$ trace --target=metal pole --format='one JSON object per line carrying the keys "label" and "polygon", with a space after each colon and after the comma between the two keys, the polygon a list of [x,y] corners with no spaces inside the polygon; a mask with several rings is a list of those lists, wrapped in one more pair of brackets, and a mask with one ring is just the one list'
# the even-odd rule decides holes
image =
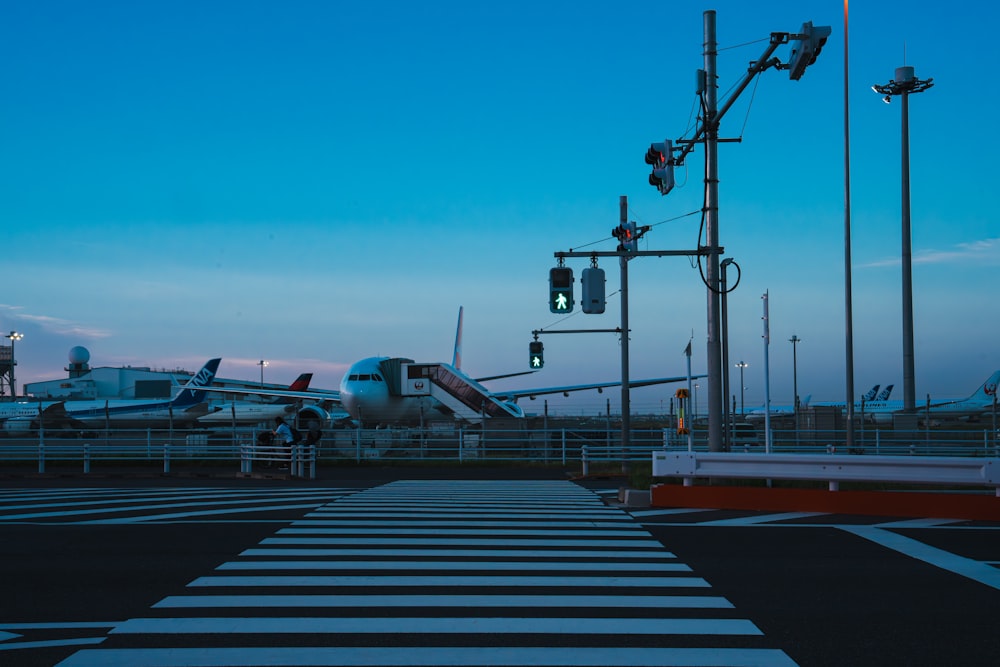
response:
{"label": "metal pole", "polygon": [[902,207],[902,278],[903,354],[904,411],[911,412],[915,409],[913,321],[912,287],[910,195],[908,95],[905,88],[901,96],[902,106],[902,153],[901,157],[902,167],[902,185],[901,189]]}
{"label": "metal pole", "polygon": [[851,238],[850,152],[849,93],[848,24],[848,0],[844,0],[844,86],[843,90],[844,140],[844,253],[845,287],[845,322],[846,414],[847,418],[846,445],[849,449],[853,445],[854,434],[853,427],[854,381],[853,324]]}
{"label": "metal pole", "polygon": [[886,96],[882,99],[888,103],[895,94],[901,96],[902,110],[901,153],[901,185],[902,251],[901,255],[902,273],[903,349],[904,411],[913,413],[915,406],[912,292],[912,260],[910,226],[909,128],[908,99],[909,94],[922,92],[933,86],[932,79],[922,80],[915,78],[913,66],[903,66],[896,69],[894,79],[887,84],[872,86],[873,90]]}
{"label": "metal pole", "polygon": [[729,384],[729,343],[728,320],[728,294],[726,270],[728,265],[733,262],[733,258],[725,258],[720,265],[721,307],[722,355],[721,367],[725,370],[722,374],[722,393],[723,399],[722,404],[724,428],[723,433],[723,448],[727,451],[731,450],[732,436],[732,420],[730,414],[728,397],[730,389]]}
{"label": "metal pole", "polygon": [[709,253],[707,257],[707,374],[709,427],[708,432],[708,451],[722,451],[722,371],[721,366],[719,266],[718,173],[718,137],[716,11],[708,10],[703,13],[704,33],[705,97],[706,203],[705,220],[707,249]]}
{"label": "metal pole", "polygon": [[799,439],[799,420],[798,416],[799,408],[799,397],[797,389],[797,343],[801,340],[794,334],[789,340],[793,346],[793,411],[794,425],[796,445],[798,445]]}
{"label": "metal pole", "polygon": [[[621,431],[622,465],[622,472],[628,472],[629,466],[627,458],[630,436],[629,341],[628,299],[628,257],[623,255],[619,258],[621,273],[621,328],[622,332],[621,347],[621,398],[622,408]],[[628,209],[627,196],[620,196],[620,223],[624,226],[627,222]]]}
{"label": "metal pole", "polygon": [[764,364],[764,398],[765,420],[765,452],[770,453],[772,436],[771,432],[770,415],[769,371],[769,297],[767,292],[762,295],[763,303],[763,316]]}

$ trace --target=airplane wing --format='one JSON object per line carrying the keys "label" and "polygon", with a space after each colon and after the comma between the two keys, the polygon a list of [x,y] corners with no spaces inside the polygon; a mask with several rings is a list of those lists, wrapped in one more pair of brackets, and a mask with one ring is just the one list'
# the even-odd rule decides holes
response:
{"label": "airplane wing", "polygon": [[215,393],[264,396],[271,397],[280,397],[321,402],[329,402],[340,405],[340,392],[332,390],[328,391],[311,390],[303,391],[281,390],[257,389],[212,386],[203,388],[200,390]]}
{"label": "airplane wing", "polygon": [[[526,397],[533,398],[537,396],[561,393],[567,395],[572,392],[584,391],[594,389],[600,391],[605,388],[622,386],[620,380],[610,382],[529,389],[518,389],[494,392],[493,396],[501,400],[515,401],[520,398]],[[683,382],[689,380],[688,376],[677,376],[675,377],[655,378],[630,381],[629,388],[635,388],[677,382]],[[707,377],[705,374],[690,376],[690,380]]]}

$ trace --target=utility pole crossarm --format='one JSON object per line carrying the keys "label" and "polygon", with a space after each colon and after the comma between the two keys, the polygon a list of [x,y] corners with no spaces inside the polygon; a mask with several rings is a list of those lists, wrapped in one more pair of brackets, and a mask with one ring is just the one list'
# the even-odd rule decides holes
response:
{"label": "utility pole crossarm", "polygon": [[788,42],[790,37],[789,33],[783,33],[773,32],[771,36],[768,46],[759,58],[751,63],[746,74],[718,111],[713,118],[704,119],[697,129],[693,138],[689,140],[681,139],[676,140],[675,143],[684,145],[678,157],[674,158],[674,165],[683,164],[684,159],[693,149],[695,144],[699,142],[710,127],[716,129],[724,116],[757,74],[761,73],[772,66],[779,66],[781,62],[771,56],[779,46]]}

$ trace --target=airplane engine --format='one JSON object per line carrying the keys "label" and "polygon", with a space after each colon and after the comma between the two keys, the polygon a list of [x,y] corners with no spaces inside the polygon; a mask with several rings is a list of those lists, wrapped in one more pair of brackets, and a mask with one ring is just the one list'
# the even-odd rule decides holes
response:
{"label": "airplane engine", "polygon": [[319,421],[323,425],[327,424],[330,417],[329,413],[318,405],[309,405],[302,408],[297,414],[299,424],[307,425],[310,421],[315,420]]}

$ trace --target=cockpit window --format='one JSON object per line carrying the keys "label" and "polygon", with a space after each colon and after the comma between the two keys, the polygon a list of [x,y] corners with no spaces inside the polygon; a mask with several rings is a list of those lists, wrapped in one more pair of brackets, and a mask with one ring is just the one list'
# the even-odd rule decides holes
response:
{"label": "cockpit window", "polygon": [[375,374],[372,375],[372,380],[376,382],[383,382],[383,380],[379,375]]}

